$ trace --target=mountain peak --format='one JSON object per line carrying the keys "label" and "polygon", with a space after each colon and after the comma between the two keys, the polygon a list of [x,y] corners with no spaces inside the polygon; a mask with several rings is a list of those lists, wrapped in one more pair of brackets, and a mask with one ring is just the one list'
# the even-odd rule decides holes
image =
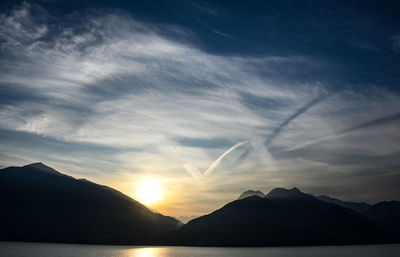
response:
{"label": "mountain peak", "polygon": [[32,163],[24,166],[22,167],[37,168],[50,168],[50,167],[46,165],[41,162],[35,162],[37,163]]}
{"label": "mountain peak", "polygon": [[303,193],[296,187],[294,187],[290,189],[283,188],[277,187],[270,191],[267,195],[280,194],[294,194]]}
{"label": "mountain peak", "polygon": [[255,190],[248,190],[244,192],[239,196],[238,200],[242,199],[252,196],[258,196],[262,198],[265,197],[265,194],[262,192],[258,190],[257,191]]}
{"label": "mountain peak", "polygon": [[34,163],[23,166],[22,168],[27,169],[38,171],[44,173],[56,175],[60,175],[67,176],[50,167],[46,165],[41,162],[36,162],[38,163]]}
{"label": "mountain peak", "polygon": [[278,199],[297,200],[317,200],[316,198],[310,195],[301,192],[298,188],[294,187],[292,189],[278,188],[276,188],[270,191],[265,197],[265,198],[274,199]]}

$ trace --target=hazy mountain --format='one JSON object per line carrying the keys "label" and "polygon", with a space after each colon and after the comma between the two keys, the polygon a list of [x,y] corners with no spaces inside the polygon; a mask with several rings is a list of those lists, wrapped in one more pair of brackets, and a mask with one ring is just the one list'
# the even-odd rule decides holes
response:
{"label": "hazy mountain", "polygon": [[194,219],[170,235],[170,243],[189,245],[237,246],[259,246],[282,245],[318,245],[371,243],[380,241],[379,231],[373,223],[350,209],[322,201],[295,188],[289,190],[281,188],[277,188],[268,193],[265,197],[253,196],[231,202],[210,214]]}
{"label": "hazy mountain", "polygon": [[252,190],[248,190],[244,192],[239,196],[238,200],[239,199],[241,199],[248,198],[246,197],[257,195],[255,196],[263,197],[265,196],[263,192],[259,191]]}
{"label": "hazy mountain", "polygon": [[111,188],[93,183],[87,180],[74,178],[63,174],[41,163],[37,163],[21,167],[11,167],[0,170],[0,204],[1,208],[0,217],[0,240],[33,241],[60,242],[137,244],[146,243],[156,243],[155,238],[166,232],[177,228],[181,223],[175,219],[151,211],[143,205],[129,197]]}
{"label": "hazy mountain", "polygon": [[188,223],[189,221],[199,217],[200,216],[193,215],[191,216],[185,216],[173,217],[180,221],[184,224]]}
{"label": "hazy mountain", "polygon": [[373,206],[364,202],[353,202],[343,201],[339,199],[338,199],[323,195],[321,195],[317,197],[317,198],[325,202],[332,203],[351,209],[359,213],[363,213],[367,211],[368,209],[372,207]]}

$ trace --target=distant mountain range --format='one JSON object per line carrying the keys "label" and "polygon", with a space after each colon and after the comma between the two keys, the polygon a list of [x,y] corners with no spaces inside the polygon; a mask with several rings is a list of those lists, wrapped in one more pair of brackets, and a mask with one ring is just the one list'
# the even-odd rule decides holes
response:
{"label": "distant mountain range", "polygon": [[352,202],[344,201],[327,196],[323,195],[321,195],[316,198],[328,203],[333,203],[341,206],[347,208],[351,209],[359,213],[364,213],[373,206],[364,202]]}
{"label": "distant mountain range", "polygon": [[252,190],[248,190],[244,192],[239,196],[238,200],[239,199],[240,200],[246,198],[250,196],[254,196],[255,195],[260,197],[264,197],[265,196],[263,192],[259,191]]}
{"label": "distant mountain range", "polygon": [[400,243],[400,201],[385,201],[374,205],[344,201],[326,196],[315,196],[304,193],[296,188],[291,189],[277,188],[265,195],[262,191],[249,190],[241,194],[238,199],[209,214],[193,219],[184,225],[175,219],[153,212],[143,205],[129,197],[113,189],[81,179],[76,179],[61,173],[41,163],[37,163],[21,167],[11,167],[0,170],[0,205],[3,209],[0,213],[0,240],[53,242],[115,244],[189,245],[208,246],[268,246],[301,245],[362,244],[379,243]]}
{"label": "distant mountain range", "polygon": [[180,221],[184,224],[188,223],[189,221],[199,217],[200,216],[193,215],[191,216],[185,216],[173,217]]}

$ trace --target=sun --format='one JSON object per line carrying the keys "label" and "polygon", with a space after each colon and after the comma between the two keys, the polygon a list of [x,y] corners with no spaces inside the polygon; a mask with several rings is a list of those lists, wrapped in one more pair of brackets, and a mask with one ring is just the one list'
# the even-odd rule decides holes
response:
{"label": "sun", "polygon": [[144,204],[149,205],[154,204],[158,202],[162,199],[162,191],[158,183],[154,181],[150,180],[148,180],[140,183],[135,193],[135,197],[141,202]]}

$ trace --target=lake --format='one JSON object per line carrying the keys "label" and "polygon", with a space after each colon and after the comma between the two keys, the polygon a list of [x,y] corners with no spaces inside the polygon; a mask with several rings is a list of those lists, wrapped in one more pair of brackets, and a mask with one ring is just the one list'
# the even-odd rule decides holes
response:
{"label": "lake", "polygon": [[307,247],[262,247],[256,248],[252,247],[246,248],[201,247],[145,247],[123,246],[88,245],[66,244],[34,243],[8,242],[0,242],[0,257],[226,257],[236,256],[257,257],[261,256],[266,257],[290,257],[294,256],[298,257],[323,256],[335,257],[339,256],[344,257],[355,257],[359,256],[368,257],[400,257],[400,244],[386,245],[350,246],[329,246]]}

